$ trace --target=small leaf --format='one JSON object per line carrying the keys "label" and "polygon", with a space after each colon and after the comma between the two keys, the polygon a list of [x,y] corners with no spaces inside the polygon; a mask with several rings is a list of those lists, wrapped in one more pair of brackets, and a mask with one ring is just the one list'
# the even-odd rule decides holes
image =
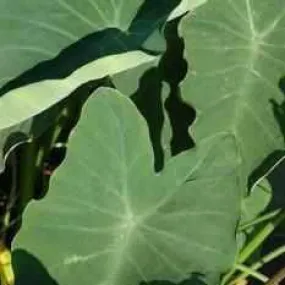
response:
{"label": "small leaf", "polygon": [[272,196],[272,191],[271,187],[269,183],[266,179],[263,179],[263,180],[252,188],[250,194],[243,200],[242,205],[242,216],[240,224],[242,225],[243,224],[249,222],[253,220],[263,211],[264,211],[269,204],[271,200]]}

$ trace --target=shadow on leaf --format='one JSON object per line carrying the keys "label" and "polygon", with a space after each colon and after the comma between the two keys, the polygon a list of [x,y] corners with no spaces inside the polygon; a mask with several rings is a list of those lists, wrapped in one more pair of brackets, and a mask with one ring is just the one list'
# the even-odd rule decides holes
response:
{"label": "shadow on leaf", "polygon": [[203,279],[203,275],[198,273],[193,273],[189,279],[183,280],[183,281],[179,283],[175,283],[165,280],[156,280],[148,282],[142,282],[138,285],[206,285],[205,281]]}
{"label": "shadow on leaf", "polygon": [[[66,146],[70,133],[79,120],[83,104],[98,86],[105,86],[109,81],[99,80],[85,84],[76,90],[68,97],[36,117],[32,122],[31,133],[38,135],[32,141],[26,143],[27,137],[25,134],[18,132],[11,133],[7,139],[4,147],[5,153],[14,145],[23,142],[13,149],[8,157],[13,156],[16,161],[16,170],[17,176],[12,183],[11,172],[11,164],[6,164],[5,171],[0,174],[0,183],[2,180],[2,186],[5,190],[3,197],[11,196],[12,187],[13,183],[17,186],[16,192],[13,196],[13,201],[9,201],[10,207],[10,225],[5,231],[5,239],[7,244],[10,245],[15,235],[21,227],[22,221],[22,214],[27,204],[32,199],[38,200],[44,198],[48,191],[50,179],[55,171],[63,161],[66,155],[67,148]],[[22,181],[25,181],[25,174],[22,170],[27,167],[27,153],[28,157],[30,170],[29,174],[33,181],[32,185],[29,186],[29,193],[23,194],[20,187]],[[69,117],[62,110],[68,110]],[[38,158],[39,153],[41,153],[40,160]],[[54,136],[55,132],[57,135],[56,139]],[[33,144],[31,153],[31,144]],[[1,194],[0,196],[0,204],[1,202]],[[4,208],[8,208],[6,204]],[[61,126],[58,130],[58,126]]]}
{"label": "shadow on leaf", "polygon": [[50,275],[47,270],[39,260],[33,255],[25,250],[20,249],[13,252],[13,266],[15,271],[16,281],[15,285],[28,285],[32,284],[51,285],[59,285]]}
{"label": "shadow on leaf", "polygon": [[[27,285],[31,284],[52,285],[59,285],[49,273],[42,263],[33,255],[27,251],[22,249],[18,249],[13,252],[13,265],[16,277],[16,281],[15,285]],[[190,278],[178,283],[174,283],[170,281],[164,280],[155,280],[147,282],[144,281],[139,283],[139,285],[206,285],[202,275],[198,273],[193,273]]]}
{"label": "shadow on leaf", "polygon": [[164,156],[163,149],[161,143],[162,130],[164,122],[163,104],[161,96],[162,88],[162,82],[160,78],[161,77],[158,68],[151,68],[144,73],[140,79],[139,88],[131,97],[134,102],[139,110],[146,120],[148,124],[150,136],[152,143],[155,159],[155,170],[158,171],[163,168],[164,160]]}
{"label": "shadow on leaf", "polygon": [[[189,149],[194,146],[193,140],[190,136],[188,131],[195,118],[195,110],[181,99],[179,84],[187,74],[187,63],[183,57],[184,45],[183,39],[178,36],[178,26],[181,19],[176,19],[167,24],[165,28],[166,50],[160,62],[158,67],[151,68],[142,75],[139,82],[139,86],[135,93],[130,96],[148,123],[149,130],[154,152],[155,160],[155,170],[159,171],[164,168],[165,158],[165,144],[170,143],[170,155],[174,156],[185,150]],[[163,129],[166,119],[168,115],[172,136],[169,142],[165,142],[163,136]],[[163,81],[169,85],[170,89],[165,102],[162,95]]]}
{"label": "shadow on leaf", "polygon": [[[277,166],[267,177],[267,178],[271,185],[273,191],[273,195],[271,201],[269,205],[265,211],[267,213],[273,210],[280,209],[285,209],[285,195],[284,186],[285,182],[284,178],[285,168],[285,158],[284,160],[285,151],[279,150],[281,151],[277,151],[268,158],[265,164],[271,163],[271,167],[273,165],[282,158],[284,159],[280,162]],[[262,251],[262,255],[268,254],[274,250],[279,247],[284,246],[285,242],[285,238],[284,233],[285,225],[284,220],[281,225],[279,225],[269,237],[264,244]],[[275,100],[271,100],[273,112],[282,134],[285,142],[285,98],[281,104],[278,104]],[[275,274],[280,269],[284,267],[284,259],[283,255],[275,259],[264,266],[261,273],[265,274],[267,276],[271,276]],[[279,87],[285,97],[285,75],[279,80]]]}
{"label": "shadow on leaf", "polygon": [[[144,46],[155,31],[159,30],[161,26],[166,20],[173,9],[179,4],[180,0],[163,0],[160,4],[160,9],[157,9],[157,2],[150,0],[146,0],[141,6],[131,24],[129,28],[126,32],[122,31],[117,28],[108,28],[98,31],[86,36],[63,50],[55,58],[40,63],[13,80],[4,85],[0,90],[0,96],[16,88],[22,87],[29,84],[49,79],[59,79],[67,77],[75,70],[97,59],[107,56],[145,48]],[[148,53],[157,53],[156,47],[147,44]]]}
{"label": "shadow on leaf", "polygon": [[[274,191],[272,201],[270,206],[274,209],[277,208],[285,208],[285,200],[284,181],[285,165],[285,161],[283,160],[274,171],[269,174],[268,179]],[[275,101],[271,101],[271,102],[276,120],[283,135],[284,141],[285,143],[285,98],[284,100],[279,106]],[[285,76],[284,76],[280,79],[279,83],[279,87],[285,97]],[[285,151],[281,151],[281,157],[284,157],[285,153]]]}
{"label": "shadow on leaf", "polygon": [[[285,160],[281,161],[285,154],[285,150],[276,150],[266,158],[263,162],[251,175],[249,179],[249,189],[258,178],[266,174],[271,167],[279,163],[274,171],[270,172],[267,178],[271,185],[273,190],[273,196],[270,204],[267,209],[269,211],[285,207],[285,203],[284,180],[281,178],[284,177],[285,165]],[[277,122],[285,142],[285,98],[284,100],[280,105],[274,100],[270,101],[276,121]],[[278,84],[281,91],[285,94],[285,76],[280,79],[279,84]]]}
{"label": "shadow on leaf", "polygon": [[[285,207],[284,175],[285,171],[285,162],[284,158],[285,152],[284,150],[277,150],[267,157],[260,166],[260,167],[255,170],[251,176],[249,182],[250,186],[260,177],[266,174],[271,167],[275,165],[274,171],[272,171],[266,176],[272,188],[272,198],[268,206],[261,215],[278,209],[284,209]],[[262,255],[267,254],[280,246],[284,245],[285,241],[284,236],[284,228],[285,224],[277,227],[274,231],[269,237],[264,244],[262,248]],[[274,100],[270,101],[277,124],[278,123],[280,130],[283,135],[284,141],[285,143],[285,99],[280,104]],[[283,256],[274,260],[263,267],[262,273],[268,276],[275,274],[278,269],[284,266]],[[279,80],[279,87],[281,91],[285,94],[285,76]],[[261,228],[258,226],[257,230]]]}
{"label": "shadow on leaf", "polygon": [[160,63],[160,68],[162,72],[164,81],[165,81],[169,84],[170,90],[167,98],[165,102],[165,107],[170,120],[171,128],[172,126],[171,150],[171,154],[174,156],[185,150],[192,148],[194,146],[194,142],[189,133],[189,127],[194,122],[196,115],[194,108],[182,100],[181,96],[180,83],[186,76],[188,68],[188,62],[183,58],[184,50],[184,40],[178,35],[178,27],[181,19],[177,19],[170,23],[165,30],[165,35],[167,43],[167,49]]}

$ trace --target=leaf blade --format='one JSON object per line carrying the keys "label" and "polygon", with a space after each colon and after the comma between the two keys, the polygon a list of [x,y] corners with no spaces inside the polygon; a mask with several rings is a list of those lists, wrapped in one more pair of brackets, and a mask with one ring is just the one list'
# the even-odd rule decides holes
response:
{"label": "leaf blade", "polygon": [[[153,171],[153,156],[146,123],[128,98],[111,89],[103,89],[88,101],[81,120],[70,142],[69,154],[65,162],[55,175],[48,197],[42,202],[31,204],[15,247],[25,246],[30,252],[36,252],[44,264],[60,284],[74,284],[83,278],[86,283],[93,281],[90,269],[95,273],[98,284],[133,284],[154,279],[168,279],[175,282],[189,277],[190,272],[200,272],[210,279],[210,275],[216,278],[232,264],[235,254],[235,239],[234,234],[239,212],[239,193],[236,182],[235,169],[239,163],[238,154],[233,152],[235,144],[231,136],[218,135],[204,140],[197,149],[185,152],[171,160],[164,170],[158,174]],[[47,237],[54,236],[54,242],[47,243]],[[69,243],[66,245],[65,234],[69,235]],[[51,267],[56,259],[59,266]],[[37,235],[37,243],[33,242]],[[208,284],[214,284],[212,279]]]}

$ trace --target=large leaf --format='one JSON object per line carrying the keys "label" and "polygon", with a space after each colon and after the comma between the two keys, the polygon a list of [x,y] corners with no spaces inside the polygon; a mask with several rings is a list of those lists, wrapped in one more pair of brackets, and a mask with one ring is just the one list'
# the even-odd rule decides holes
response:
{"label": "large leaf", "polygon": [[70,140],[69,149],[66,160],[54,176],[48,196],[43,201],[29,204],[23,226],[13,248],[25,248],[27,257],[23,253],[16,251],[14,263],[17,272],[21,271],[20,265],[26,264],[27,268],[17,284],[28,284],[44,277],[40,272],[29,271],[29,260],[42,264],[39,268],[46,267],[42,274],[49,273],[60,285],[86,284],[131,285],[138,284],[141,280],[149,281],[153,279],[178,281],[187,278],[193,272],[200,272],[212,284],[216,284],[216,278],[233,264],[236,248],[234,234],[239,211],[240,197],[236,175],[236,168],[240,161],[235,151],[236,147],[231,136],[219,135],[202,140],[198,148],[183,153],[168,161],[163,171],[157,175],[153,168],[153,156],[146,123],[129,98],[111,89],[100,89],[86,104],[81,119]]}
{"label": "large leaf", "polygon": [[183,56],[183,52],[184,48],[183,39],[179,37],[178,32],[179,19],[166,23],[164,34],[166,41],[166,51],[156,64],[154,60],[149,64],[145,64],[130,70],[112,76],[112,81],[116,88],[125,94],[130,96],[147,121],[154,150],[155,160],[155,167],[157,170],[162,169],[165,162],[172,156],[180,152],[193,146],[193,141],[188,132],[189,125],[194,121],[195,115],[195,111],[191,106],[186,104],[181,100],[179,84],[184,77],[187,71],[187,64]]}
{"label": "large leaf", "polygon": [[197,119],[191,132],[198,143],[202,138],[221,132],[230,132],[234,134],[242,159],[241,177],[245,188],[248,175],[273,151],[284,147],[284,138],[275,119],[270,99],[280,103],[284,97],[278,86],[278,82],[284,74],[285,66],[285,39],[284,35],[285,23],[285,2],[281,0],[213,0],[197,9],[195,15],[185,18],[180,28],[181,35],[185,37],[185,56],[189,63],[189,73],[182,86],[182,96],[187,102],[192,104],[197,111]]}
{"label": "large leaf", "polygon": [[[2,86],[39,62],[53,58],[63,49],[92,33],[98,32],[109,28],[131,32],[141,31],[141,38],[148,37],[157,27],[159,23],[163,22],[171,11],[181,1],[177,0],[162,1],[159,11],[149,0],[90,0],[86,1],[66,0],[55,0],[51,1],[39,0],[26,1],[20,0],[9,1],[0,0],[0,34],[1,42],[0,59],[1,63],[0,78],[0,82]],[[101,45],[101,56],[104,56],[104,46]],[[100,41],[95,44],[100,47]],[[122,41],[121,45],[127,44]]]}
{"label": "large leaf", "polygon": [[16,125],[40,113],[71,94],[74,90],[81,86],[82,83],[91,81],[96,79],[100,79],[104,77],[138,65],[144,63],[155,60],[155,57],[139,51],[134,51],[123,54],[110,56],[99,59],[84,66],[75,71],[69,76],[63,79],[51,79],[28,85],[11,91],[0,99],[0,130],[6,128]]}
{"label": "large leaf", "polygon": [[[0,0],[0,34],[1,40],[0,59],[1,63],[0,78],[0,95],[5,97],[0,98],[0,130],[5,129],[6,134],[1,134],[2,145],[6,143],[6,139],[16,130],[30,135],[33,124],[30,118],[40,113],[58,102],[84,83],[128,69],[149,61],[152,57],[136,50],[143,48],[159,53],[163,51],[164,44],[160,29],[173,9],[179,4],[181,0],[161,1],[159,11],[153,1],[147,0],[124,1],[120,0],[97,1],[91,0],[80,2],[72,0],[46,1],[37,0],[29,1],[10,1]],[[184,5],[185,10],[191,8]],[[43,130],[45,126],[46,120],[43,124]],[[33,135],[37,135],[33,129]],[[3,168],[3,161],[0,165]]]}

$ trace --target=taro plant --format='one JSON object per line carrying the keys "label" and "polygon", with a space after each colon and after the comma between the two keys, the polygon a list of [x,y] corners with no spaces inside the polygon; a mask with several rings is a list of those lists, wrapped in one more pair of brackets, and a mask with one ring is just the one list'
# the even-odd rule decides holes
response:
{"label": "taro plant", "polygon": [[[284,255],[285,199],[284,189],[276,188],[277,170],[281,173],[284,155],[285,117],[285,2],[281,0],[62,0],[16,0],[12,1],[0,0],[0,61],[0,133],[1,143],[0,208],[1,212],[0,265],[1,285],[27,284],[62,285],[88,284],[105,285],[195,285],[281,284],[285,279]],[[279,244],[273,239],[277,232],[283,238]]]}

